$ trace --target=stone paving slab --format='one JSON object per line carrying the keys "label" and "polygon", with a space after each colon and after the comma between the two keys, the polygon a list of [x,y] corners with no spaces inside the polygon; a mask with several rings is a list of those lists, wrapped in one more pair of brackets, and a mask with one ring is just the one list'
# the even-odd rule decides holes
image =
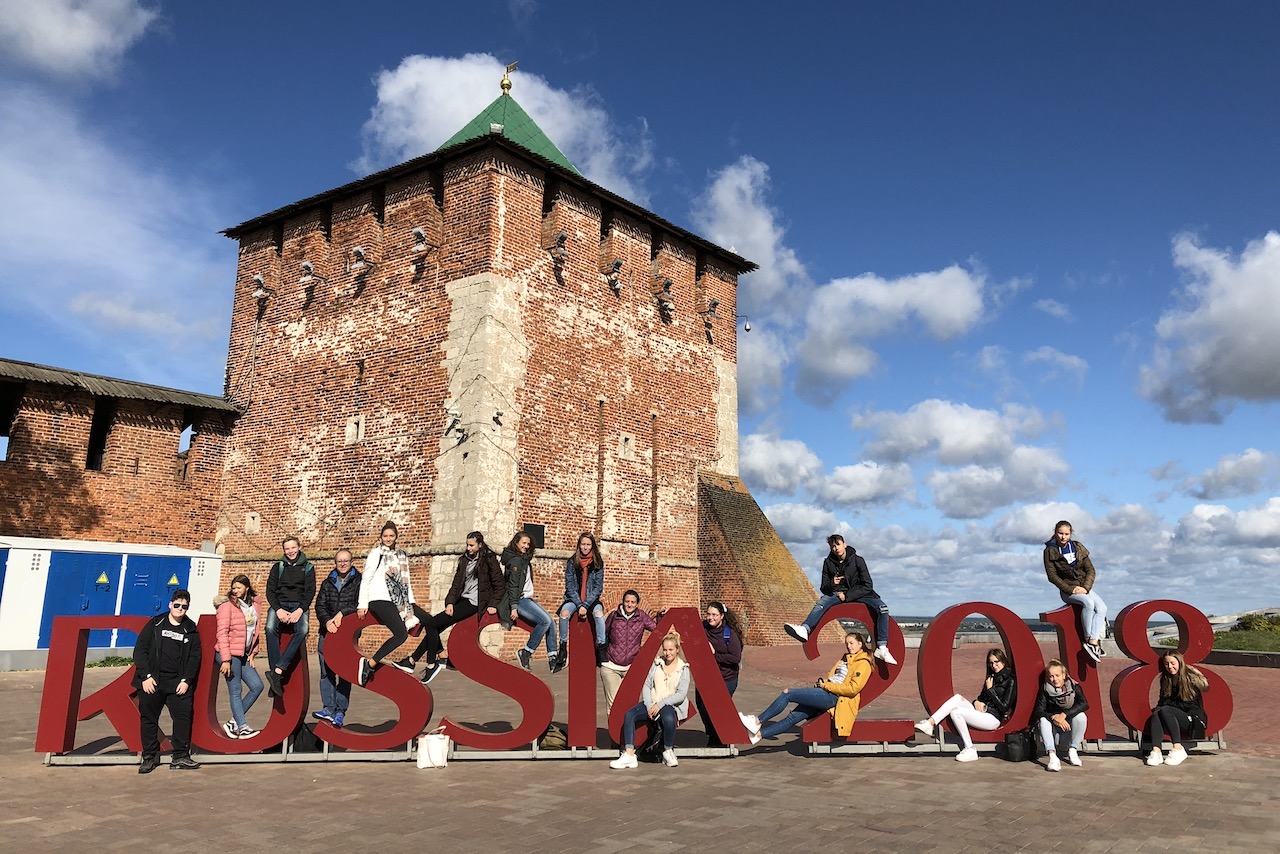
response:
{"label": "stone paving slab", "polygon": [[[459,761],[442,770],[420,770],[408,763],[210,765],[198,772],[172,772],[166,765],[143,777],[132,766],[46,767],[32,748],[43,673],[0,673],[0,780],[6,795],[0,815],[0,851],[50,851],[87,846],[111,852],[171,840],[183,844],[297,852],[336,848],[565,851],[789,851],[816,846],[839,851],[1161,851],[1272,852],[1280,850],[1280,740],[1273,723],[1280,682],[1273,670],[1217,667],[1233,689],[1236,713],[1228,730],[1228,751],[1195,755],[1179,768],[1147,768],[1135,754],[1084,754],[1084,766],[1049,774],[1040,763],[1007,763],[991,757],[963,765],[938,754],[876,756],[809,756],[793,735],[746,750],[734,759],[686,759],[675,769],[645,764],[633,771],[610,771],[606,749],[599,760],[546,763]],[[749,649],[737,703],[756,712],[784,685],[808,684],[825,665],[806,661],[795,647]],[[432,683],[438,713],[478,722],[497,720],[516,707],[453,672]],[[921,717],[911,662],[875,705],[875,717]],[[379,724],[391,711],[357,690],[352,718]],[[959,677],[980,673],[983,649],[959,648],[953,661]],[[557,720],[564,721],[565,677],[546,677],[557,696]],[[94,669],[85,689],[100,687],[120,671]],[[696,722],[680,733],[680,744],[701,745]],[[1107,680],[1126,664],[1107,660],[1102,674]],[[88,724],[81,739],[108,738]],[[957,678],[957,687],[966,694],[969,680]]]}

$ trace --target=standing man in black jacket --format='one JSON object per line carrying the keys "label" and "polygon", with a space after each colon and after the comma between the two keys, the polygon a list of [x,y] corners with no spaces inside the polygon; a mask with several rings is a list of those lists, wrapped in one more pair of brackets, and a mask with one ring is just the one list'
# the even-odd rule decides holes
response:
{"label": "standing man in black jacket", "polygon": [[351,683],[339,677],[327,664],[324,648],[327,635],[338,630],[343,620],[355,614],[358,608],[361,573],[353,568],[352,553],[344,547],[335,554],[335,568],[321,584],[314,608],[320,627],[320,636],[317,648],[320,666],[320,692],[323,705],[322,709],[313,713],[313,717],[326,721],[337,727],[342,727],[349,704]]}
{"label": "standing man in black jacket", "polygon": [[[297,537],[290,535],[282,541],[283,557],[273,565],[268,574],[266,591],[269,607],[266,617],[266,642],[269,665],[267,676],[269,690],[275,697],[283,696],[283,675],[301,650],[309,628],[309,614],[316,592],[316,581],[314,567],[302,552]],[[280,649],[280,632],[291,634],[283,654]]]}
{"label": "standing man in black jacket", "polygon": [[178,589],[173,596],[167,613],[156,616],[140,631],[133,652],[135,671],[133,684],[137,691],[143,754],[138,773],[147,775],[160,763],[159,718],[161,710],[167,706],[173,723],[171,770],[194,770],[202,767],[189,756],[195,685],[200,670],[201,648],[197,626],[187,615],[191,595],[186,589]]}

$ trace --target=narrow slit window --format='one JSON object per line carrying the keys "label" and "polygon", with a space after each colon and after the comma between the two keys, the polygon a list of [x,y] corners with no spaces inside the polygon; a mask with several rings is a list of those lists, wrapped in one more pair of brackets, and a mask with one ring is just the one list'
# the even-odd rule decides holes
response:
{"label": "narrow slit window", "polygon": [[86,463],[86,470],[102,471],[104,461],[107,442],[116,414],[116,402],[114,398],[98,397],[95,401],[89,436]]}

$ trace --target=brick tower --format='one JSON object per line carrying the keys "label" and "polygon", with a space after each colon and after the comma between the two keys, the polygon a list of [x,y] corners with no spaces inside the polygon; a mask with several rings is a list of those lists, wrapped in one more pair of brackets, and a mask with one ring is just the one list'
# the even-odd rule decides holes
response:
{"label": "brick tower", "polygon": [[241,411],[227,450],[217,541],[225,556],[224,572],[261,576],[285,533],[298,533],[308,553],[321,558],[346,545],[362,559],[385,519],[395,519],[414,562],[419,597],[438,609],[468,530],[481,530],[496,551],[521,527],[546,532],[534,565],[536,597],[551,611],[561,602],[564,562],[582,530],[598,534],[606,561],[606,607],[634,586],[648,607],[699,604],[705,592],[745,606],[750,642],[770,642],[782,617],[795,618],[812,605],[813,589],[784,548],[745,557],[772,561],[767,601],[753,601],[751,573],[722,545],[709,563],[699,552],[716,541],[717,518],[705,500],[707,494],[744,496],[755,510],[751,535],[778,540],[737,477],[736,284],[755,265],[586,180],[511,97],[506,77],[501,95],[437,151],[247,221],[225,232],[240,244],[227,371],[226,398]]}

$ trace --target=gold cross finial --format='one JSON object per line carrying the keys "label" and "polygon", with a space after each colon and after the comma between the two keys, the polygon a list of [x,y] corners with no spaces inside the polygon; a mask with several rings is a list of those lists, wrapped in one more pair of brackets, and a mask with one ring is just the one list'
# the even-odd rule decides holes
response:
{"label": "gold cross finial", "polygon": [[501,81],[500,86],[504,94],[509,94],[512,84],[509,76],[511,72],[517,70],[518,62],[512,62],[506,66],[504,75]]}

